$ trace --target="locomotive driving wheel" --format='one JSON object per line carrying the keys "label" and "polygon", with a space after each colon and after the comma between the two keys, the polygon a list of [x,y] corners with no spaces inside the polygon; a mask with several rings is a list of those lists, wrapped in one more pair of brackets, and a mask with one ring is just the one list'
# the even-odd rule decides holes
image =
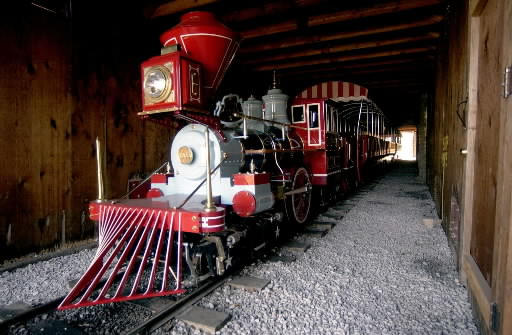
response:
{"label": "locomotive driving wheel", "polygon": [[286,202],[286,210],[289,220],[295,223],[302,224],[306,222],[309,217],[311,205],[312,191],[312,187],[309,175],[305,168],[301,167],[295,173],[292,181],[291,190],[285,193],[287,197]]}

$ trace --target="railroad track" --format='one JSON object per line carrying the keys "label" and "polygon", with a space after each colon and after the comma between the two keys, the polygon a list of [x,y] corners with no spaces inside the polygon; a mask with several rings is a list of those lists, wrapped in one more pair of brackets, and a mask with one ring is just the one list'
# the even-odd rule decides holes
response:
{"label": "railroad track", "polygon": [[149,319],[126,332],[127,335],[144,334],[157,329],[177,316],[187,308],[202,298],[206,296],[220,286],[226,281],[227,277],[223,277],[221,278],[213,279],[199,287],[195,290],[183,297],[179,299],[169,306],[154,315]]}
{"label": "railroad track", "polygon": [[[122,302],[107,307],[114,310],[123,306],[135,306],[146,311],[145,314],[149,316],[137,321],[137,323],[121,329],[117,329],[117,332],[125,334],[143,334],[151,332],[159,328],[172,320],[186,309],[225,283],[227,279],[238,273],[239,271],[234,271],[229,276],[225,276],[208,280],[196,288],[190,290],[185,294],[178,296],[171,296]],[[23,331],[17,331],[18,328],[22,327],[32,329],[38,326],[29,326],[37,318],[41,319],[41,315],[48,315],[44,324],[45,327],[50,330],[47,334],[58,333],[58,331],[51,331],[53,321],[57,323],[56,330],[64,328],[62,315],[71,312],[69,311],[56,311],[57,307],[64,297],[60,297],[47,303],[40,305],[16,315],[10,319],[0,322],[0,334],[20,333],[23,334]],[[70,310],[78,315],[77,320],[71,322],[67,320],[64,323],[66,324],[77,333],[97,333],[98,329],[91,325],[91,320],[87,320],[78,310]],[[360,190],[343,201],[345,203],[358,200],[357,199],[363,194],[375,186],[370,184],[367,190]],[[84,308],[89,310],[91,315],[95,315],[99,311],[107,306],[94,306]],[[111,319],[125,317],[122,312],[120,315],[110,315]],[[311,226],[319,225],[314,220]],[[315,230],[309,232],[315,233]]]}
{"label": "railroad track", "polygon": [[[161,297],[160,300],[154,298],[116,303],[116,306],[127,305],[135,306],[147,310],[150,316],[141,320],[134,326],[119,331],[125,334],[144,334],[156,330],[164,324],[170,321],[178,315],[185,309],[213,291],[224,283],[229,277],[225,276],[208,280],[198,287],[189,291],[183,295],[178,297]],[[75,333],[92,333],[86,329],[91,325],[86,321],[75,324],[70,323],[66,326],[61,318],[57,314],[61,316],[70,311],[56,311],[57,307],[64,297],[60,297],[47,303],[36,306],[0,323],[0,334],[24,333],[24,331],[17,331],[17,329],[24,328],[28,333],[30,329],[42,327],[33,321],[36,319],[41,319],[41,315],[46,315],[44,325],[47,334],[63,331],[71,330]],[[90,310],[105,308],[103,306],[86,307]],[[158,301],[158,304],[152,304],[151,301]],[[118,316],[122,318],[123,314]],[[70,310],[74,312],[78,310]]]}
{"label": "railroad track", "polygon": [[22,323],[35,317],[46,313],[50,313],[56,309],[64,297],[64,296],[58,298],[43,304],[34,307],[18,314],[17,314],[10,318],[0,322],[0,334],[7,334],[10,327],[18,323]]}

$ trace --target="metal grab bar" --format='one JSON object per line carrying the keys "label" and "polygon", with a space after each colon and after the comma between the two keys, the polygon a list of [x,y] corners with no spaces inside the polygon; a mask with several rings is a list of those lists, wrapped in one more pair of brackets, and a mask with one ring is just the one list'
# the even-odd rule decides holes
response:
{"label": "metal grab bar", "polygon": [[118,199],[127,198],[128,198],[128,196],[140,187],[147,181],[155,174],[163,168],[164,166],[169,165],[169,164],[168,160],[167,162],[163,163],[160,167],[155,170],[146,178],[142,181],[135,187],[131,190],[121,197]]}
{"label": "metal grab bar", "polygon": [[[179,209],[183,207],[190,199],[199,189],[202,185],[206,182],[207,178],[204,178],[202,181],[192,192],[180,205],[175,208],[178,209]],[[216,172],[221,165],[227,158],[227,156],[225,156],[221,161],[214,169],[210,171],[210,176]]]}

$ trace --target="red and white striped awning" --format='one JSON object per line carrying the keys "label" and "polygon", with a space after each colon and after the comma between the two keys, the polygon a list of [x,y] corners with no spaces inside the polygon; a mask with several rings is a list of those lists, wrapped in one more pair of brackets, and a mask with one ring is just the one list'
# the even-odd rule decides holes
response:
{"label": "red and white striped awning", "polygon": [[329,81],[312,86],[304,90],[299,94],[298,93],[297,98],[328,98],[349,97],[368,96],[368,89],[353,83],[340,81]]}

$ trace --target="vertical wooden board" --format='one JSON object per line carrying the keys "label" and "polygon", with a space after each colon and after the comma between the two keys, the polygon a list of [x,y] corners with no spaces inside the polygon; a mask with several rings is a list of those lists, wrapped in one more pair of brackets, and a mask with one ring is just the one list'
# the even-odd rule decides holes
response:
{"label": "vertical wooden board", "polygon": [[[468,84],[468,99],[467,122],[467,139],[466,137],[467,153],[464,174],[465,175],[464,184],[463,208],[462,247],[461,255],[459,255],[459,261],[462,263],[466,256],[470,254],[470,243],[472,234],[473,220],[473,200],[474,194],[473,190],[475,175],[476,127],[478,111],[478,80],[479,56],[480,50],[479,46],[480,36],[480,17],[471,17],[469,23],[469,51]],[[467,278],[465,272],[461,271],[460,276],[461,280],[465,282]]]}
{"label": "vertical wooden board", "polygon": [[444,124],[448,138],[446,175],[444,188],[445,194],[443,198],[443,219],[448,237],[448,240],[455,251],[459,252],[460,226],[460,220],[451,220],[458,213],[452,213],[453,203],[460,204],[461,200],[465,161],[464,156],[460,154],[460,150],[466,147],[466,124],[465,110],[468,93],[468,80],[467,76],[468,58],[468,46],[467,35],[468,19],[466,2],[457,2],[454,6],[452,13],[448,19],[450,23],[448,53],[447,51],[448,64],[446,78],[437,84],[447,87],[447,95],[442,103],[447,107],[446,120]]}
{"label": "vertical wooden board", "polygon": [[482,13],[481,19],[480,43],[480,54],[478,74],[479,81],[478,110],[476,129],[475,163],[475,173],[473,207],[473,222],[470,253],[490,285],[492,282],[495,223],[494,219],[496,213],[497,161],[500,132],[500,93],[496,88],[500,87],[500,56],[496,54],[501,50],[502,31],[503,23],[500,6],[503,3],[499,0],[490,0]]}
{"label": "vertical wooden board", "polygon": [[127,190],[127,180],[135,173],[141,172],[143,158],[141,154],[140,159],[129,161],[134,154],[142,152],[144,141],[144,134],[142,121],[137,116],[137,111],[139,110],[133,102],[139,100],[138,92],[130,88],[130,82],[138,80],[139,74],[136,62],[130,62],[127,66],[120,71],[124,75],[117,78],[111,77],[107,82],[106,92],[116,92],[117,94],[111,99],[107,98],[105,106],[107,113],[107,133],[108,131],[107,150],[108,154],[107,165],[111,190],[111,197],[116,198],[124,195]]}
{"label": "vertical wooden board", "polygon": [[[500,153],[498,177],[498,197],[496,215],[496,231],[495,235],[496,247],[494,262],[496,277],[493,288],[500,313],[499,330],[502,334],[508,334],[512,333],[512,283],[512,196],[511,192],[512,186],[512,96],[501,99],[501,124],[503,128],[502,135],[500,142]],[[512,66],[512,32],[507,24],[504,24],[503,29],[502,52],[502,63],[501,70],[504,71],[506,66]],[[503,11],[504,22],[508,22],[512,17],[512,3],[509,1],[505,1]]]}
{"label": "vertical wooden board", "polygon": [[[87,215],[88,202],[97,198],[97,190],[96,157],[95,140],[97,136],[104,142],[103,129],[103,112],[100,108],[101,105],[98,96],[99,88],[96,73],[90,73],[81,75],[75,72],[73,76],[74,78],[74,92],[76,104],[72,116],[72,164],[71,168],[72,174],[72,214],[73,224],[71,232],[72,238],[82,238],[85,234],[89,234],[93,232],[94,227],[93,223],[86,219]],[[74,58],[73,63],[78,62],[82,62],[84,56],[80,56],[78,60]]]}
{"label": "vertical wooden board", "polygon": [[67,32],[68,23],[62,18],[56,18],[44,13],[33,13],[37,18],[30,23],[45,27],[45,34],[37,33],[36,29],[30,31],[31,61],[33,71],[28,91],[27,114],[31,116],[32,127],[30,146],[32,161],[31,178],[38,187],[31,191],[36,192],[34,200],[36,210],[33,214],[37,223],[34,234],[35,244],[41,247],[48,247],[60,240],[61,236],[63,213],[69,209],[69,165],[70,143],[65,134],[69,130],[70,116],[72,106],[69,93],[71,68],[70,63],[70,51],[69,46],[70,36]]}
{"label": "vertical wooden board", "polygon": [[[17,187],[16,190],[15,206],[16,216],[15,228],[13,232],[13,238],[15,242],[15,250],[20,251],[25,251],[30,249],[34,245],[35,239],[35,219],[37,210],[35,202],[35,196],[39,191],[39,184],[38,180],[34,180],[32,174],[32,165],[37,164],[32,157],[32,148],[31,148],[33,120],[32,115],[28,113],[31,82],[34,71],[30,55],[30,37],[28,25],[29,18],[20,13],[20,24],[17,33],[17,37],[21,50],[19,62],[13,71],[19,81],[17,92],[13,92],[15,99],[16,112],[17,116],[15,141],[16,152],[14,158],[16,162],[15,166]],[[11,77],[10,80],[15,79]]]}
{"label": "vertical wooden board", "polygon": [[[82,217],[86,211],[88,202],[96,198],[97,185],[94,140],[98,135],[106,150],[105,158],[106,168],[106,197],[120,197],[126,193],[128,180],[133,174],[152,171],[154,159],[147,159],[148,147],[150,155],[156,155],[155,143],[160,143],[163,136],[156,135],[168,131],[159,126],[152,128],[148,133],[146,123],[137,117],[137,112],[141,111],[139,59],[132,51],[138,49],[137,43],[143,43],[143,40],[132,40],[128,31],[119,31],[124,19],[120,17],[115,17],[117,24],[110,27],[111,31],[94,28],[90,29],[88,18],[84,13],[74,22],[77,24],[74,50],[79,50],[73,62],[78,68],[74,74],[76,107],[73,117],[73,178],[76,182],[73,188],[74,217]],[[166,145],[158,149],[165,158]],[[92,223],[86,220],[87,231],[92,228]],[[149,170],[145,165],[147,161],[151,161],[152,165]],[[111,25],[111,18],[101,17],[97,20],[108,20]],[[112,40],[112,35],[119,38]],[[88,8],[81,8],[87,12]]]}
{"label": "vertical wooden board", "polygon": [[145,172],[150,172],[154,170],[170,159],[169,152],[170,154],[170,148],[171,140],[175,134],[174,130],[165,128],[153,122],[145,122],[144,141],[144,146]]}
{"label": "vertical wooden board", "polygon": [[[4,50],[0,54],[0,96],[0,104],[2,112],[0,114],[0,155],[5,158],[0,161],[0,249],[5,250],[2,254],[7,253],[7,248],[12,249],[15,236],[18,230],[17,219],[17,201],[16,197],[18,188],[16,159],[17,145],[17,133],[18,115],[17,94],[21,89],[21,80],[14,80],[14,78],[19,78],[20,74],[22,55],[22,50],[17,42],[19,36],[15,27],[19,21],[20,17],[15,15],[8,17],[2,17],[0,21],[0,41],[1,45],[10,45],[11,47]],[[11,238],[8,241],[8,232]]]}

